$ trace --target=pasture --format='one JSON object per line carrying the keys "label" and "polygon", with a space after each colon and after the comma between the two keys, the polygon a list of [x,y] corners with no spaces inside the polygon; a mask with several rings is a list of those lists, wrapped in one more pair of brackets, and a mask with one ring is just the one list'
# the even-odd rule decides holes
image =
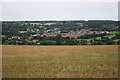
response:
{"label": "pasture", "polygon": [[[110,40],[111,38],[116,36],[116,33],[119,34],[120,34],[119,32],[112,32],[111,31],[110,35],[102,36],[104,37],[108,37]],[[84,40],[88,41],[95,40],[93,39],[101,40],[101,37],[96,37],[96,38],[84,39],[75,39],[78,41]],[[119,40],[112,40],[116,42]]]}
{"label": "pasture", "polygon": [[3,78],[118,78],[118,46],[116,45],[108,45],[84,46],[23,46],[7,45],[3,45],[2,48],[2,74]]}

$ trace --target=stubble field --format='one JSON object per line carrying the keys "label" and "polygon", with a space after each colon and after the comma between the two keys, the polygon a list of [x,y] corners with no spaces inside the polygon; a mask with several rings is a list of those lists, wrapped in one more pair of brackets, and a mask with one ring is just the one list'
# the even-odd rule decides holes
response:
{"label": "stubble field", "polygon": [[2,48],[2,77],[5,78],[118,78],[118,46],[116,45],[106,45],[88,46],[19,46],[7,45],[3,45]]}

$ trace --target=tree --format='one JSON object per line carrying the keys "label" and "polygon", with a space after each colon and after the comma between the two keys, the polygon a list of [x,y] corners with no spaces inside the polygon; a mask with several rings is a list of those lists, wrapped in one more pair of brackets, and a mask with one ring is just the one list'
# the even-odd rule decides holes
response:
{"label": "tree", "polygon": [[120,45],[120,40],[116,43],[119,45]]}
{"label": "tree", "polygon": [[81,44],[83,45],[87,45],[87,41],[85,40],[81,40]]}
{"label": "tree", "polygon": [[105,43],[108,45],[111,45],[115,43],[113,40],[109,40]]}
{"label": "tree", "polygon": [[56,43],[57,45],[61,45],[62,43],[62,38],[61,34],[58,34],[56,37]]}
{"label": "tree", "polygon": [[72,39],[68,40],[66,40],[65,43],[67,45],[77,45],[77,41]]}

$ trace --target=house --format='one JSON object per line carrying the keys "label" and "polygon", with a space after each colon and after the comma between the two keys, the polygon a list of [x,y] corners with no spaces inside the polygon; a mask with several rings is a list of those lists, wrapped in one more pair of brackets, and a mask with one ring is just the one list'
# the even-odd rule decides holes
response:
{"label": "house", "polygon": [[30,35],[33,36],[40,36],[40,34],[33,34],[35,35]]}
{"label": "house", "polygon": [[32,40],[32,42],[38,42],[38,40],[34,40],[36,39]]}
{"label": "house", "polygon": [[33,41],[29,41],[27,42],[31,42]]}
{"label": "house", "polygon": [[87,45],[91,45],[91,43],[89,42],[87,42]]}
{"label": "house", "polygon": [[11,40],[13,38],[8,38],[8,40]]}
{"label": "house", "polygon": [[18,38],[20,36],[14,36],[11,38]]}

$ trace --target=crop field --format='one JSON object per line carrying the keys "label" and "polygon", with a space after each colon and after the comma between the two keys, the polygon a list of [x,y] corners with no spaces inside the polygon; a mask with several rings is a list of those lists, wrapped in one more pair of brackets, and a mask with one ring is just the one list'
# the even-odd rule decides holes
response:
{"label": "crop field", "polygon": [[43,25],[52,25],[57,23],[46,23]]}
{"label": "crop field", "polygon": [[21,33],[27,33],[27,31],[18,31]]}
{"label": "crop field", "polygon": [[23,46],[7,45],[3,45],[2,48],[2,74],[3,78],[118,78],[118,46],[116,45],[102,45],[90,46],[92,45],[86,46]]}

